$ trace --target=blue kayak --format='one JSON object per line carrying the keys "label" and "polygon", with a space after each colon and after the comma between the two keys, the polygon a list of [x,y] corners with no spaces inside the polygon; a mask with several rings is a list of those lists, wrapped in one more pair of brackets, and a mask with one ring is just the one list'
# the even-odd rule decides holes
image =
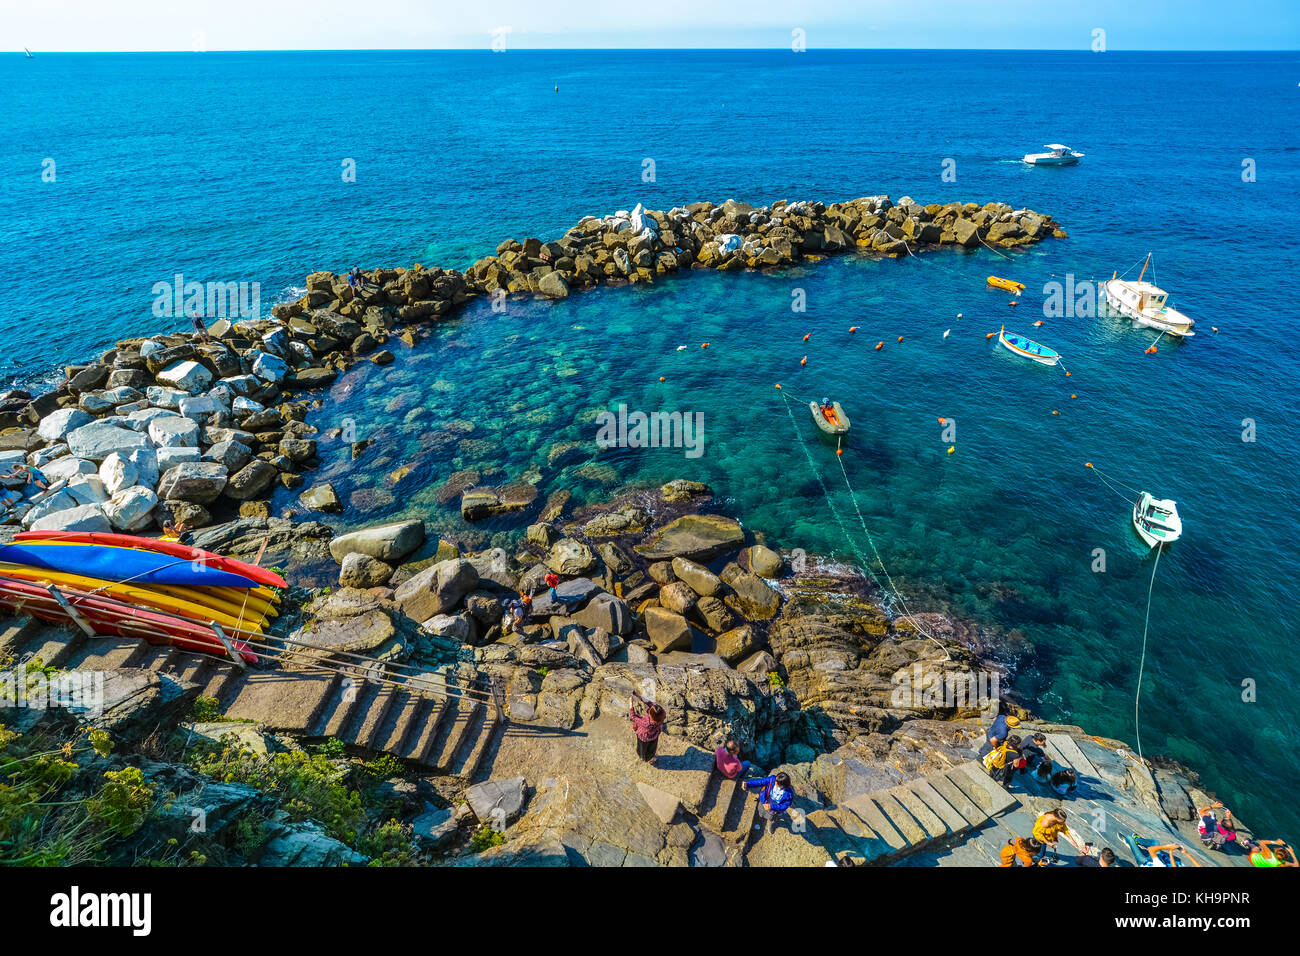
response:
{"label": "blue kayak", "polygon": [[117,583],[148,584],[183,586],[219,586],[250,589],[258,587],[259,583],[244,576],[186,559],[158,553],[127,548],[45,541],[23,541],[0,546],[0,561],[84,576]]}

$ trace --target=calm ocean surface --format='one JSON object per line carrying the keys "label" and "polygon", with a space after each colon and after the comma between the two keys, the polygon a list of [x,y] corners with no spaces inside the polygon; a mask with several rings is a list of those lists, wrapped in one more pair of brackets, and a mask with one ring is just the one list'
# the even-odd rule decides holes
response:
{"label": "calm ocean surface", "polygon": [[[1141,713],[1143,752],[1186,760],[1261,835],[1300,838],[1296,791],[1299,660],[1292,594],[1300,569],[1295,437],[1300,361],[1290,335],[1300,254],[1294,219],[1300,196],[1300,54],[1234,54],[815,52],[338,53],[0,57],[0,102],[8,133],[0,142],[0,257],[9,280],[0,310],[0,379],[34,382],[123,338],[183,325],[151,314],[156,281],[260,282],[262,309],[299,293],[308,270],[419,263],[464,267],[508,236],[554,238],[583,215],[706,200],[844,199],[884,192],[928,202],[1000,200],[1054,214],[1070,233],[1002,260],[987,250],[880,262],[849,256],[775,275],[694,273],[652,288],[604,289],[557,303],[514,301],[503,316],[476,304],[383,370],[363,365],[339,380],[322,426],[352,417],[375,446],[365,468],[351,467],[340,446],[324,446],[322,472],[353,505],[343,522],[410,513],[471,544],[502,539],[518,522],[468,528],[434,493],[452,471],[474,467],[489,481],[531,477],[543,495],[568,486],[580,500],[678,476],[709,480],[732,511],[777,544],[853,558],[868,548],[832,447],[816,440],[806,409],[786,407],[774,382],[800,397],[838,396],[855,422],[842,462],[876,544],[911,609],[955,610],[999,631],[1019,661],[1013,690],[1043,715],[1133,741],[1135,687],[1152,560],[1131,532],[1127,503],[1082,466],[1090,460],[1116,479],[1178,500],[1186,534],[1162,556],[1155,579]],[[1041,319],[1045,283],[1122,273],[1149,252],[1176,305],[1198,319],[1197,337],[1143,354],[1156,334],[1107,315]],[[596,453],[594,415],[615,406],[704,413],[704,455],[668,449]],[[1061,351],[1072,375],[1017,360],[984,338],[1002,322]],[[1032,169],[1014,160],[1051,140],[1088,153],[1075,169]],[[1027,283],[1018,309],[983,284],[990,273]],[[805,290],[807,312],[791,312],[792,290]],[[957,423],[955,443],[942,437],[939,416]],[[356,162],[355,184],[340,177],[345,159]],[[955,161],[956,182],[940,180],[946,158]]]}

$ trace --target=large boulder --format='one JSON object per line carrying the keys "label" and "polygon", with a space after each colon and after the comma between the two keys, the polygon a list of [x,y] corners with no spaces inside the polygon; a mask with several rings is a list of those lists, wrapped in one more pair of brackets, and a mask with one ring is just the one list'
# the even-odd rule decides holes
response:
{"label": "large boulder", "polygon": [[38,519],[31,524],[30,530],[43,531],[111,532],[113,528],[99,505],[83,505],[54,512]]}
{"label": "large boulder", "polygon": [[678,579],[684,582],[699,596],[716,596],[723,590],[723,584],[719,577],[702,565],[685,558],[678,557],[673,559],[672,566],[674,572]]}
{"label": "large boulder", "polygon": [[231,477],[225,490],[226,496],[241,501],[259,497],[272,485],[279,473],[273,465],[263,459],[254,459]]}
{"label": "large boulder", "polygon": [[153,521],[154,511],[158,503],[158,497],[152,490],[142,487],[130,487],[117,491],[102,507],[104,515],[116,530],[127,532],[135,532],[147,528]]}
{"label": "large boulder", "polygon": [[581,626],[591,631],[603,631],[611,635],[627,636],[632,633],[634,626],[632,611],[624,600],[603,592],[596,595],[580,610],[570,612],[571,619]]}
{"label": "large boulder", "polygon": [[434,565],[420,572],[400,585],[395,592],[394,598],[408,616],[417,621],[423,621],[453,609],[478,585],[479,575],[471,563],[461,559],[451,559]]}
{"label": "large boulder", "polygon": [[140,483],[140,477],[138,468],[130,459],[115,452],[104,460],[99,469],[99,476],[110,496]]}
{"label": "large boulder", "polygon": [[308,510],[321,512],[338,513],[343,510],[343,505],[332,485],[326,483],[307,490],[300,494],[298,498],[298,503]]}
{"label": "large boulder", "polygon": [[422,520],[411,520],[365,528],[339,536],[331,540],[329,547],[332,558],[341,564],[350,553],[358,553],[387,562],[399,562],[420,548],[425,543],[425,529]]}
{"label": "large boulder", "polygon": [[655,561],[683,557],[696,561],[707,561],[738,549],[744,542],[744,532],[739,523],[733,519],[721,516],[688,514],[676,519],[654,534],[649,541],[635,547],[646,559]]}
{"label": "large boulder", "polygon": [[79,408],[64,408],[53,412],[40,420],[36,433],[47,442],[63,441],[70,432],[92,422],[92,416]]}
{"label": "large boulder", "polygon": [[196,361],[188,360],[175,363],[160,371],[156,376],[159,383],[193,395],[197,394],[205,390],[212,384],[214,377],[211,371]]}
{"label": "large boulder", "polygon": [[66,437],[70,455],[99,463],[115,452],[127,454],[136,449],[153,448],[147,436],[120,426],[114,420],[106,419],[81,426],[68,433]]}
{"label": "large boulder", "polygon": [[224,468],[220,463],[199,461],[176,465],[165,472],[159,482],[158,494],[160,498],[185,501],[203,505],[210,504],[218,498],[226,487],[228,478]]}
{"label": "large boulder", "polygon": [[596,567],[596,559],[594,553],[585,543],[571,538],[564,538],[554,544],[548,552],[544,560],[547,567],[557,574],[574,575],[585,574]]}
{"label": "large boulder", "polygon": [[340,586],[364,589],[384,585],[395,571],[392,566],[380,560],[358,552],[350,552],[345,556],[340,570],[339,579]]}
{"label": "large boulder", "polygon": [[676,650],[690,651],[692,644],[692,636],[690,626],[683,616],[660,606],[653,605],[646,608],[644,614],[647,634],[656,651],[660,653]]}
{"label": "large boulder", "polygon": [[198,423],[180,416],[167,416],[153,419],[148,425],[147,434],[155,446],[161,448],[195,448],[199,447],[200,429]]}
{"label": "large boulder", "polygon": [[726,603],[749,620],[769,620],[775,616],[781,605],[781,595],[767,584],[763,579],[732,562],[723,569],[721,579],[734,592],[726,597]]}
{"label": "large boulder", "polygon": [[716,640],[715,652],[733,666],[752,655],[761,645],[761,639],[753,625],[746,624],[720,634]]}

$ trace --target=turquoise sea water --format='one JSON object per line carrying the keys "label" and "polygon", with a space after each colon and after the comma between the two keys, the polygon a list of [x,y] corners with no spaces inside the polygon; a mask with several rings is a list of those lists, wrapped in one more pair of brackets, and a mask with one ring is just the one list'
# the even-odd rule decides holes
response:
{"label": "turquoise sea water", "polygon": [[[1143,752],[1183,758],[1258,831],[1300,837],[1294,793],[1297,660],[1290,591],[1300,569],[1293,434],[1299,360],[1286,333],[1300,251],[1287,223],[1300,193],[1298,54],[648,53],[49,56],[0,60],[0,98],[13,132],[0,145],[0,256],[14,276],[0,319],[6,377],[35,380],[122,337],[180,324],[151,315],[153,282],[188,279],[261,282],[263,306],[295,294],[309,269],[416,263],[464,266],[509,236],[556,236],[583,215],[709,199],[836,199],[886,192],[927,202],[1000,200],[1053,213],[1070,233],[1002,259],[985,249],[879,262],[850,255],[776,274],[690,274],[655,286],[597,290],[559,303],[514,301],[503,315],[476,303],[383,370],[364,365],[340,379],[318,425],[354,423],[375,446],[354,466],[341,445],[324,445],[322,474],[356,505],[342,523],[408,512],[474,544],[507,538],[520,521],[466,527],[435,492],[452,472],[473,467],[491,481],[532,477],[543,495],[570,486],[581,500],[682,475],[710,481],[730,509],[777,544],[855,558],[869,552],[854,502],[909,607],[956,610],[995,630],[1020,662],[1013,690],[1042,714],[1134,741],[1134,699],[1151,561],[1128,525],[1128,504],[1082,465],[1091,460],[1113,478],[1178,500],[1187,532],[1161,559],[1155,579],[1141,713]],[[1143,354],[1156,334],[1107,315],[1042,319],[1046,283],[1121,273],[1150,252],[1177,305],[1199,320],[1197,337]],[[598,451],[594,416],[618,407],[703,414],[704,455],[689,460],[680,449]],[[800,398],[839,397],[855,423],[841,463],[797,403],[787,406],[774,384]],[[1015,359],[984,337],[1003,323],[1060,351],[1071,374]],[[1070,143],[1088,154],[1075,169],[1030,169],[1014,159],[1045,141]],[[1027,283],[1019,308],[983,284],[990,273]],[[340,179],[345,158],[357,161],[357,182]],[[41,181],[44,159],[56,161],[57,181]],[[807,311],[791,311],[793,291],[804,290]],[[941,180],[945,159],[955,160],[956,182]],[[1242,182],[1243,160],[1253,160],[1257,181]],[[943,436],[940,416],[956,423],[955,442]]]}

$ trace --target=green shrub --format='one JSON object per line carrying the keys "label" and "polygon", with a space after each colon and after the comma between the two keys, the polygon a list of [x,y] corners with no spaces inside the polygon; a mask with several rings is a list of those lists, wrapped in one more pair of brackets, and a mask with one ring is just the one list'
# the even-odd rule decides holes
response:
{"label": "green shrub", "polygon": [[470,841],[471,851],[476,854],[505,843],[504,834],[485,825],[473,833]]}
{"label": "green shrub", "polygon": [[391,820],[382,824],[361,838],[356,848],[361,853],[371,858],[369,866],[413,866],[416,862],[416,849],[412,841],[412,827],[401,824],[396,820]]}
{"label": "green shrub", "polygon": [[203,723],[225,721],[218,699],[214,697],[199,696],[194,701],[191,713],[191,719],[196,722]]}

